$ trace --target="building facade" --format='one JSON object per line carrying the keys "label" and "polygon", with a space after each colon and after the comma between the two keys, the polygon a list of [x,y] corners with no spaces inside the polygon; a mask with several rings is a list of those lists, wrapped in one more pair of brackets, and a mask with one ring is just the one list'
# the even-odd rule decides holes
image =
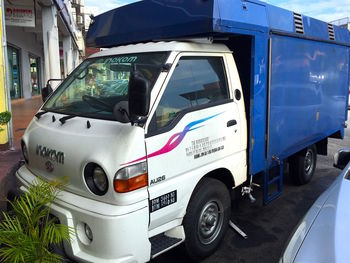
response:
{"label": "building facade", "polygon": [[[22,99],[30,99],[41,94],[41,90],[46,84],[48,80],[55,79],[62,79],[68,75],[80,62],[85,53],[85,49],[83,35],[85,29],[84,24],[84,0],[2,0],[1,11],[3,24],[3,42],[2,51],[7,77],[5,83],[1,89],[3,89],[0,99],[0,104],[8,104],[8,106],[0,110],[11,109],[11,101]],[[58,85],[59,81],[51,81],[52,88]],[[11,145],[11,138],[8,139]],[[0,144],[4,144],[1,140]]]}

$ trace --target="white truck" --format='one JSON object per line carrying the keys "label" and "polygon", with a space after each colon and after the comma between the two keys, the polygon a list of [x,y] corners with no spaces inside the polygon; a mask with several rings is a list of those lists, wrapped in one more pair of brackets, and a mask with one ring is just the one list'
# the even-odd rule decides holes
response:
{"label": "white truck", "polygon": [[[75,229],[76,235],[72,236],[72,243],[63,245],[68,256],[80,262],[144,262],[184,242],[190,258],[200,260],[214,252],[227,230],[231,208],[230,192],[246,183],[243,192],[250,194],[253,180],[256,175],[263,175],[265,200],[270,201],[278,196],[282,189],[283,161],[289,161],[295,181],[300,185],[309,182],[315,170],[317,153],[327,154],[327,137],[343,137],[349,82],[349,39],[341,29],[334,44],[321,38],[312,40],[288,33],[263,34],[251,28],[243,34],[240,29],[230,33],[215,34],[210,40],[196,39],[181,41],[152,41],[160,31],[156,28],[123,43],[124,31],[119,36],[98,28],[103,24],[111,30],[122,30],[112,26],[111,18],[123,18],[138,19],[137,10],[145,10],[138,23],[141,28],[152,20],[144,18],[148,9],[161,8],[163,21],[176,16],[176,21],[181,20],[172,5],[161,5],[156,1],[143,1],[96,17],[89,31],[88,39],[97,34],[94,40],[104,39],[104,46],[118,46],[101,51],[88,58],[70,74],[48,98],[27,129],[22,140],[22,149],[26,164],[18,170],[17,177],[24,188],[40,177],[49,180],[69,176],[69,182],[52,207],[52,212],[61,222]],[[266,4],[247,1],[249,6],[236,12],[248,12],[247,21],[256,14],[255,8],[269,8]],[[178,3],[183,8],[193,5],[204,12],[213,1]],[[306,50],[318,49],[319,53],[307,56],[299,51],[300,44]],[[269,174],[270,168],[280,167],[281,173],[272,178]],[[267,186],[277,183],[278,192],[271,194]],[[285,16],[285,10],[273,9],[270,14]],[[192,35],[203,29],[194,23]],[[176,30],[177,21],[169,31],[169,39]],[[222,9],[229,1],[219,1]],[[323,22],[309,19],[311,25]],[[110,37],[108,41],[102,37],[103,33]],[[131,25],[124,30],[133,30]],[[202,35],[209,35],[205,29]]]}

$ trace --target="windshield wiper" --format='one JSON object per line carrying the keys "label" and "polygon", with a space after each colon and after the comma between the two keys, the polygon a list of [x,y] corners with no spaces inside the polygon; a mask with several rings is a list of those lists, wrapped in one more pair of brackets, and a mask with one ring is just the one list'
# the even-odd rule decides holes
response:
{"label": "windshield wiper", "polygon": [[40,119],[42,115],[46,114],[47,113],[49,112],[47,111],[43,111],[36,113],[34,116],[38,119]]}
{"label": "windshield wiper", "polygon": [[70,115],[63,117],[58,120],[60,121],[62,125],[65,124],[66,121],[68,120],[77,117],[74,115]]}

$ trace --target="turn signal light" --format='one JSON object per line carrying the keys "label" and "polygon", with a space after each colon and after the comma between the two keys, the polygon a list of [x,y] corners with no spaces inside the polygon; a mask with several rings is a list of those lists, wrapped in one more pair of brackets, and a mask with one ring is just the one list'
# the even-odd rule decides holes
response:
{"label": "turn signal light", "polygon": [[143,162],[136,164],[120,169],[116,174],[114,178],[114,188],[116,192],[120,193],[124,193],[132,191],[143,187],[148,186],[148,177],[147,162]]}
{"label": "turn signal light", "polygon": [[146,186],[148,185],[148,173],[147,173],[125,180],[121,180],[115,179],[114,182],[114,188],[116,192],[123,193],[129,192]]}

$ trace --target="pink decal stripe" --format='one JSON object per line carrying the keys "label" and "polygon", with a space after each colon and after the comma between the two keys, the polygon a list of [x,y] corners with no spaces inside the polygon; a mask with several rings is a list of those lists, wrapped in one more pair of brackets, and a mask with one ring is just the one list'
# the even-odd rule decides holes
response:
{"label": "pink decal stripe", "polygon": [[197,126],[199,127],[194,127],[194,126],[204,122],[213,118],[223,113],[219,113],[209,117],[192,122],[187,125],[182,132],[172,135],[166,144],[160,149],[148,155],[132,161],[123,164],[121,165],[126,165],[141,161],[146,159],[147,158],[151,158],[157,156],[162,155],[171,151],[177,147],[182,141],[187,133],[193,130],[203,127],[205,125]]}

